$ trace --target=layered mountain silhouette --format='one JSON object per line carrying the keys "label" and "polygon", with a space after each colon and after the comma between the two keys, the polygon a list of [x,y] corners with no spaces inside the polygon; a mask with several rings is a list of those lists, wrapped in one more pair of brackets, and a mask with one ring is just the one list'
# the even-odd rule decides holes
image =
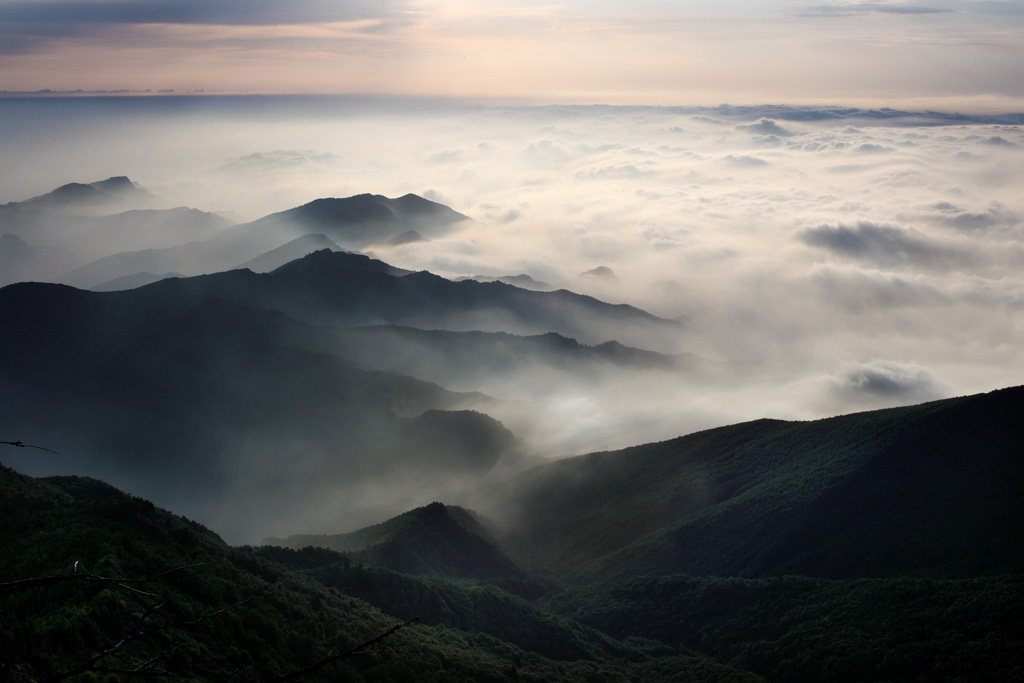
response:
{"label": "layered mountain silhouette", "polygon": [[[304,498],[304,515],[330,516],[330,510],[425,498],[457,483],[467,485],[522,450],[515,437],[487,415],[465,410],[486,401],[478,394],[456,394],[424,381],[355,367],[340,358],[306,351],[276,342],[295,322],[280,315],[205,297],[162,296],[154,286],[123,292],[93,293],[58,285],[18,284],[0,290],[0,306],[9,322],[0,333],[0,360],[5,378],[2,429],[47,439],[62,456],[27,461],[30,471],[88,471],[212,521],[231,533],[250,533],[293,509],[296,494]],[[371,495],[357,490],[371,481],[389,490]],[[320,510],[314,503],[319,495],[327,501]]]}
{"label": "layered mountain silhouette", "polygon": [[[322,199],[242,225],[188,208],[154,208],[156,199],[126,177],[65,186],[45,195],[0,207],[0,264],[9,285],[0,289],[0,461],[31,474],[81,474],[35,479],[0,465],[0,670],[26,681],[59,678],[119,642],[102,660],[111,677],[164,672],[200,680],[261,680],[294,672],[332,653],[355,647],[359,655],[313,674],[308,680],[881,681],[1018,680],[1024,673],[1019,605],[1024,598],[1024,458],[1024,388],[806,422],[759,420],[610,452],[543,460],[515,435],[530,400],[570,388],[579,396],[637,377],[680,383],[721,369],[685,353],[687,325],[563,290],[551,291],[524,275],[451,281],[344,250],[434,238],[459,229],[469,218],[417,196]],[[363,652],[358,645],[415,616],[421,620],[379,650]],[[268,538],[271,545],[232,547],[224,543]],[[152,625],[149,638],[124,636]]]}
{"label": "layered mountain silhouette", "polygon": [[[78,471],[104,477],[217,524],[230,533],[258,533],[260,515],[270,520],[304,484],[327,496],[331,486],[353,489],[370,480],[390,487],[385,495],[352,494],[315,513],[311,502],[300,514],[317,515],[326,522],[364,508],[376,516],[407,503],[466,488],[496,472],[522,467],[526,449],[500,423],[485,415],[498,405],[478,391],[485,379],[530,377],[595,378],[608,371],[682,371],[687,361],[606,341],[591,347],[554,332],[525,339],[508,333],[421,331],[406,327],[343,328],[335,326],[378,321],[476,327],[486,323],[512,329],[553,329],[595,337],[613,329],[676,334],[679,326],[628,306],[615,306],[567,292],[531,292],[500,283],[451,282],[426,273],[410,273],[362,255],[321,250],[264,275],[242,270],[192,278],[168,278],[130,291],[88,292],[60,285],[21,283],[0,290],[0,306],[9,322],[0,333],[0,365],[7,383],[2,424],[30,438],[49,440],[63,456],[38,463],[36,471]],[[454,384],[463,394],[442,389]]]}
{"label": "layered mountain silhouette", "polygon": [[539,335],[523,336],[500,332],[430,330],[398,325],[349,326],[329,331],[321,328],[315,338],[310,337],[306,343],[311,349],[333,352],[359,364],[440,383],[455,390],[476,390],[495,395],[538,395],[570,386],[593,387],[607,381],[617,373],[630,373],[634,376],[649,375],[690,377],[709,370],[709,365],[689,354],[667,355],[626,346],[614,340],[590,346],[554,332]]}
{"label": "layered mountain silhouette", "polygon": [[320,250],[266,274],[236,271],[178,280],[164,280],[152,286],[163,296],[213,296],[247,305],[275,309],[312,324],[352,325],[393,324],[456,331],[502,331],[520,334],[539,334],[554,332],[592,345],[614,340],[627,344],[633,342],[646,348],[678,350],[683,344],[684,325],[663,319],[626,304],[610,304],[565,290],[538,293],[498,282],[450,281],[425,271],[410,274],[363,255]]}
{"label": "layered mountain silhouette", "polygon": [[418,234],[440,235],[469,219],[447,207],[413,195],[392,199],[378,195],[365,194],[342,199],[320,199],[305,205],[220,231],[217,235],[187,241],[183,243],[133,251],[123,251],[106,256],[67,275],[62,281],[79,287],[92,287],[117,278],[141,272],[159,273],[178,272],[189,276],[214,273],[240,267],[262,272],[269,271],[318,249],[360,248],[369,244],[388,241],[414,229]]}
{"label": "layered mountain silhouette", "polygon": [[[364,194],[346,198],[324,198],[238,226],[221,216],[184,207],[156,208],[162,201],[125,176],[89,183],[70,183],[41,196],[0,206],[0,235],[11,234],[35,249],[62,247],[64,259],[42,259],[43,252],[36,253],[14,276],[2,277],[0,284],[29,280],[59,282],[83,288],[104,287],[108,282],[147,273],[158,276],[169,273],[193,275],[213,273],[239,267],[262,271],[271,270],[318,248],[359,248],[376,243],[401,243],[442,236],[471,219],[447,207],[412,194],[393,199],[378,195]],[[0,244],[0,259],[15,260],[14,244]]]}
{"label": "layered mountain silhouette", "polygon": [[526,274],[519,274],[517,275],[487,276],[483,275],[468,276],[461,279],[470,279],[482,282],[492,282],[497,281],[527,289],[542,291],[548,291],[556,289],[549,284],[542,281],[538,281]]}
{"label": "layered mountain silhouette", "polygon": [[305,256],[313,252],[325,249],[334,250],[340,250],[337,244],[322,234],[309,234],[297,238],[277,248],[260,255],[246,262],[239,264],[239,269],[246,269],[259,273],[272,271],[292,261]]}
{"label": "layered mountain silhouette", "polygon": [[[32,254],[18,253],[13,242],[0,244],[0,262],[10,263],[13,267],[0,270],[0,285],[29,280],[66,283],[89,287],[123,276],[132,276],[148,269],[136,267],[132,259],[107,261],[88,268],[91,262],[108,257],[113,253],[172,247],[183,242],[210,239],[232,223],[220,216],[184,207],[163,208],[164,202],[124,176],[91,183],[71,183],[46,194],[23,201],[0,205],[0,235],[11,235],[32,250]],[[174,269],[168,268],[150,272],[166,272]]]}

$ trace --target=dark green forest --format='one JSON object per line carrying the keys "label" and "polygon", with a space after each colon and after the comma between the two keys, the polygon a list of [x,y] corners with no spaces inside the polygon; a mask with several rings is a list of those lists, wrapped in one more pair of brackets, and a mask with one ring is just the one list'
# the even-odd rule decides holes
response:
{"label": "dark green forest", "polygon": [[[351,534],[281,538],[268,545],[231,547],[212,530],[92,478],[72,477],[31,478],[2,467],[0,481],[0,676],[9,681],[175,679],[210,681],[556,681],[1012,681],[1024,679],[1024,550],[1022,388],[913,406],[800,423],[764,420],[702,432],[667,442],[549,462],[479,493],[484,513],[437,502]],[[397,626],[402,627],[376,643],[361,647]]]}

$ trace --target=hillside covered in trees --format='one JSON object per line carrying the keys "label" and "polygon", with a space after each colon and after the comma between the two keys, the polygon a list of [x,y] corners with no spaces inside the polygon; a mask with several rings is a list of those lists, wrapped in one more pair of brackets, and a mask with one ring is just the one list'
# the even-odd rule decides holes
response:
{"label": "hillside covered in trees", "polygon": [[[1024,675],[1024,630],[1018,612],[1024,601],[1024,566],[1019,546],[1024,459],[1019,418],[1024,389],[1018,389],[805,423],[760,421],[698,433],[678,440],[543,464],[486,493],[494,506],[508,506],[506,517],[492,520],[463,508],[435,503],[354,533],[276,539],[272,545],[230,547],[213,531],[94,479],[75,477],[34,478],[0,469],[0,671],[11,680],[111,680],[137,675],[217,680],[340,680],[363,681],[1012,681]],[[408,623],[372,646],[358,646]]]}

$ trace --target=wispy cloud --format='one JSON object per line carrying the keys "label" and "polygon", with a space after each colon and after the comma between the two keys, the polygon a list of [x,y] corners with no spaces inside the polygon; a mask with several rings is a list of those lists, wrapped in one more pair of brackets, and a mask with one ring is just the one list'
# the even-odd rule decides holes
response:
{"label": "wispy cloud", "polygon": [[810,17],[826,17],[849,16],[860,14],[917,15],[944,14],[954,11],[947,8],[941,8],[895,2],[836,2],[831,4],[823,5],[809,6],[799,11],[799,16]]}
{"label": "wispy cloud", "polygon": [[27,24],[53,23],[58,24],[165,24],[252,25],[285,25],[340,22],[364,19],[375,19],[391,15],[405,7],[406,3],[385,0],[373,3],[333,2],[322,0],[299,0],[283,3],[272,0],[220,0],[213,2],[198,0],[119,0],[104,2],[52,2],[44,0],[30,2],[0,2],[0,22]]}
{"label": "wispy cloud", "polygon": [[[528,98],[532,101],[666,103],[682,101],[847,100],[963,96],[1024,98],[1024,86],[1013,76],[1024,51],[1017,39],[1022,13],[990,14],[991,3],[952,3],[947,0],[919,3],[875,2],[831,3],[806,7],[793,2],[771,3],[731,0],[679,4],[645,0],[626,6],[617,3],[445,2],[438,0],[390,0],[378,4],[316,0],[283,3],[267,0],[42,2],[0,2],[0,56],[4,56],[2,90],[102,90],[164,88],[273,92],[352,92]],[[839,17],[842,21],[823,22],[821,17]]]}
{"label": "wispy cloud", "polygon": [[912,266],[930,269],[953,269],[970,267],[977,261],[976,256],[967,250],[942,243],[924,236],[911,229],[862,221],[855,226],[839,225],[824,225],[808,229],[799,234],[800,240],[811,246],[828,250],[838,255],[862,261],[881,268]]}

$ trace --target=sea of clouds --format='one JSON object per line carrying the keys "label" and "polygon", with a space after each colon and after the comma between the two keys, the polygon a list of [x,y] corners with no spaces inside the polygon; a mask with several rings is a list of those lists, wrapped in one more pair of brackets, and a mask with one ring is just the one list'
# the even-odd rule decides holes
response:
{"label": "sea of clouds", "polygon": [[0,143],[0,201],[18,201],[61,185],[125,174],[172,205],[186,205],[245,221],[324,197],[343,197],[366,192],[394,197],[412,192],[453,207],[474,220],[443,239],[372,248],[373,255],[394,265],[449,277],[527,274],[539,281],[685,322],[679,347],[658,351],[691,353],[726,371],[699,376],[643,374],[612,377],[598,389],[531,392],[531,379],[487,389],[499,398],[541,400],[544,408],[514,427],[545,452],[563,453],[625,446],[758,417],[805,419],[991,390],[1024,381],[1024,118],[825,108],[753,107],[511,107],[428,100],[345,98],[153,98],[0,100],[8,133]]}

